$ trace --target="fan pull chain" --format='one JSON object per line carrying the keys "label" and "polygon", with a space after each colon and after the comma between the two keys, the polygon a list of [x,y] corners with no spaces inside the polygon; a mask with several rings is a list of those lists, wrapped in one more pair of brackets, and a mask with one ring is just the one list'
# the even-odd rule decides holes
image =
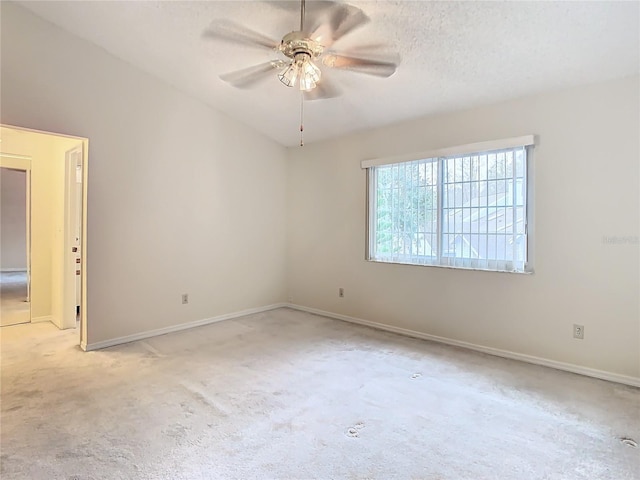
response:
{"label": "fan pull chain", "polygon": [[304,96],[302,92],[300,92],[300,147],[304,146],[303,134],[304,130]]}

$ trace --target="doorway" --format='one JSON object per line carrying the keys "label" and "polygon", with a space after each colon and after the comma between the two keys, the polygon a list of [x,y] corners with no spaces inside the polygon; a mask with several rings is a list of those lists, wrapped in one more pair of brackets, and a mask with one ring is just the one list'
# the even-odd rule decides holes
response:
{"label": "doorway", "polygon": [[[79,328],[80,345],[86,345],[86,237],[87,165],[88,139],[4,125],[0,125],[0,153],[2,173],[7,173],[7,183],[19,174],[25,175],[25,266],[15,267],[15,271],[3,272],[3,298],[21,298],[22,304],[29,304],[28,314],[22,314],[19,322],[6,318],[11,324],[29,322],[51,322],[60,329]],[[3,242],[1,256],[4,258],[7,248]]]}
{"label": "doorway", "polygon": [[28,170],[14,168],[0,167],[0,326],[5,326],[31,322],[29,294],[28,258],[28,240],[29,213],[28,204],[29,196],[28,179]]}

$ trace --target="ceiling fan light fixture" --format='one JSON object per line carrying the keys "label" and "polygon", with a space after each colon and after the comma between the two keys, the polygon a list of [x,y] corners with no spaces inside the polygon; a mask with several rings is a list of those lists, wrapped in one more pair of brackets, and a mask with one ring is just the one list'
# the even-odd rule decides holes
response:
{"label": "ceiling fan light fixture", "polygon": [[302,76],[300,79],[299,86],[300,90],[306,92],[310,91],[316,87],[316,81],[314,81],[312,77],[306,76]]}
{"label": "ceiling fan light fixture", "polygon": [[330,50],[325,53],[325,48],[331,48],[332,44],[350,32],[368,22],[369,18],[360,9],[337,0],[325,0],[315,3],[326,7],[322,13],[314,15],[309,23],[305,25],[305,8],[306,0],[300,0],[300,29],[286,33],[278,45],[275,40],[234,22],[219,22],[204,33],[206,36],[254,46],[265,47],[287,58],[274,60],[219,76],[223,80],[238,88],[247,88],[266,78],[276,68],[279,81],[287,87],[298,87],[300,91],[300,145],[303,146],[304,116],[304,100],[314,100],[339,96],[339,91],[331,86],[328,78],[314,91],[321,80],[322,72],[314,62],[322,62],[326,67],[344,69],[387,78],[395,73],[397,66],[395,62],[338,54]]}
{"label": "ceiling fan light fixture", "polygon": [[289,87],[294,87],[298,78],[300,74],[300,67],[295,63],[297,62],[293,62],[287,66],[284,71],[281,72],[278,76],[279,80],[285,85]]}
{"label": "ceiling fan light fixture", "polygon": [[319,68],[308,58],[303,65],[303,75],[308,78],[312,79],[315,84],[320,80],[321,76],[321,72]]}
{"label": "ceiling fan light fixture", "polygon": [[317,82],[321,79],[321,70],[311,61],[311,55],[305,52],[301,52],[296,54],[292,63],[285,68],[278,76],[279,80],[285,85],[289,87],[294,87],[297,81],[301,91],[309,91],[316,87]]}

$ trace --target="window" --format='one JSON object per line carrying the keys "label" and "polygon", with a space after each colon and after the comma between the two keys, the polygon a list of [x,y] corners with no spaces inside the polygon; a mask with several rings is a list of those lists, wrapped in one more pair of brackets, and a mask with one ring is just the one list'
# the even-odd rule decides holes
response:
{"label": "window", "polygon": [[433,152],[417,160],[395,159],[383,159],[362,162],[369,174],[368,259],[375,261],[515,272],[529,272],[527,260],[527,147],[533,144],[533,136],[494,142],[489,142]]}

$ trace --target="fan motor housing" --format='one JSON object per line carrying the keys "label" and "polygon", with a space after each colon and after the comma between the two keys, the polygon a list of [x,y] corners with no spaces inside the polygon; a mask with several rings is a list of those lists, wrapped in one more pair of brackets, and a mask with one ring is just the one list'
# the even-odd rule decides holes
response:
{"label": "fan motor housing", "polygon": [[313,58],[319,57],[323,51],[323,46],[318,42],[308,37],[304,32],[299,31],[295,31],[289,33],[283,37],[279,49],[284,55],[292,59],[298,54],[303,53],[308,55]]}

